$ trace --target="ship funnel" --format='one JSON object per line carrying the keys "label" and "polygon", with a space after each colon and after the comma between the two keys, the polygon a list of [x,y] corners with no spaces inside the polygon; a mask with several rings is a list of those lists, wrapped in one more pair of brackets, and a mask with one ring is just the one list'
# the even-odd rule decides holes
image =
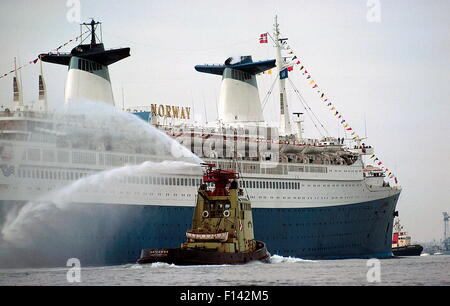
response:
{"label": "ship funnel", "polygon": [[[103,102],[109,104],[114,105],[114,100],[109,73],[108,66],[129,56],[130,56],[130,48],[122,48],[105,50],[104,46],[101,40],[101,23],[93,21],[81,24],[82,31],[87,29],[90,34],[90,40],[88,44],[82,44],[88,37],[81,36],[81,43],[69,53],[57,53],[41,54],[40,59],[45,62],[64,65],[69,67],[65,88],[65,103],[78,100],[87,100]],[[100,39],[98,34],[100,30]]]}
{"label": "ship funnel", "polygon": [[220,94],[218,120],[226,124],[245,123],[260,123],[264,121],[256,78],[256,74],[261,73],[271,68],[275,67],[275,60],[269,60],[254,62],[251,56],[242,56],[239,58],[228,58],[223,65],[198,65],[194,67],[197,71],[211,74],[222,75],[222,81]]}

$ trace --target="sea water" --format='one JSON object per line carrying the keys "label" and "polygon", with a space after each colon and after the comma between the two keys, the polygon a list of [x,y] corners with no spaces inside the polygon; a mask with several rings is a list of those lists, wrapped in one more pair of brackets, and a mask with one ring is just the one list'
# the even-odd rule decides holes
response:
{"label": "sea water", "polygon": [[179,266],[162,263],[157,263],[145,265],[131,264],[118,266],[98,267],[81,267],[78,280],[74,281],[72,277],[73,267],[9,270],[0,270],[0,285],[41,285],[45,286],[52,285],[71,286],[75,285],[96,286],[112,285],[117,286],[125,285],[132,286],[294,286],[303,285],[310,286],[323,285],[385,285],[389,286],[408,285],[429,285],[446,286],[450,285],[450,255],[406,257],[396,257],[379,260],[379,278],[373,278],[373,260],[361,259],[329,260],[310,260],[272,255],[272,263],[268,264],[256,262],[240,265],[190,266]]}

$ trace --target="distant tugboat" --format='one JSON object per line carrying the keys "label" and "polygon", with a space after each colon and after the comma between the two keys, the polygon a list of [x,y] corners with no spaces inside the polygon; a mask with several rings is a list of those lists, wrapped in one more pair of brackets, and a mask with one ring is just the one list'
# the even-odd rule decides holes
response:
{"label": "distant tugboat", "polygon": [[397,219],[394,226],[394,229],[392,245],[392,251],[395,256],[419,256],[424,248],[420,245],[411,245],[411,237],[407,235],[407,233],[403,230],[403,226],[401,226],[399,218]]}
{"label": "distant tugboat", "polygon": [[196,205],[191,229],[186,232],[187,241],[178,248],[156,249],[143,249],[137,263],[142,264],[162,262],[180,265],[241,264],[254,261],[270,262],[270,255],[264,243],[254,239],[253,223],[251,205],[247,197],[244,197],[242,189],[238,188],[239,174],[232,170],[215,169],[215,164],[204,164],[206,167],[203,178],[203,182],[199,187]]}

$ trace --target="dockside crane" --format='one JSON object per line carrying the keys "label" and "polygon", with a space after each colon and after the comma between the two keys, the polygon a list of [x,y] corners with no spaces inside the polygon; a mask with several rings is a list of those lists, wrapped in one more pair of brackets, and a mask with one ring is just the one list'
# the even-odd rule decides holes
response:
{"label": "dockside crane", "polygon": [[444,248],[446,251],[450,250],[450,238],[448,237],[449,231],[449,221],[450,217],[448,213],[447,212],[443,212],[444,222],[444,238],[443,242]]}

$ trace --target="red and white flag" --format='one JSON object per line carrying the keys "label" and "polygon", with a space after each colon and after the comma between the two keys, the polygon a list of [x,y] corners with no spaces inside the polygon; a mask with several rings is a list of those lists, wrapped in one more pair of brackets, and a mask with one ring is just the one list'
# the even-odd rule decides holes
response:
{"label": "red and white flag", "polygon": [[242,231],[243,229],[242,221],[240,219],[239,221],[239,230]]}
{"label": "red and white flag", "polygon": [[267,37],[268,33],[264,33],[260,35],[259,42],[262,43],[268,43],[268,39]]}

